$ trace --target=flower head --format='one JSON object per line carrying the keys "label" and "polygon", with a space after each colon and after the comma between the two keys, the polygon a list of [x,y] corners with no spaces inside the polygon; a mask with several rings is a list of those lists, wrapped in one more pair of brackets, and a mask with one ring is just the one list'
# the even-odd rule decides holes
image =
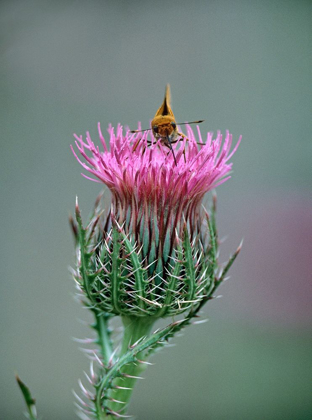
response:
{"label": "flower head", "polygon": [[[143,201],[158,198],[161,202],[165,199],[175,202],[180,202],[179,206],[191,200],[200,201],[205,193],[228,179],[226,175],[230,172],[232,165],[229,161],[239,145],[240,139],[231,153],[232,136],[228,131],[225,140],[222,145],[222,136],[219,131],[214,141],[212,133],[207,133],[207,137],[204,142],[197,126],[198,140],[196,139],[191,127],[187,125],[187,138],[172,145],[176,157],[177,165],[175,165],[173,155],[160,141],[156,141],[150,138],[150,131],[131,134],[128,130],[124,135],[122,126],[118,125],[115,135],[114,129],[111,125],[108,130],[110,138],[108,149],[99,124],[98,129],[103,151],[96,147],[87,132],[86,142],[83,141],[82,136],[75,135],[77,148],[87,163],[82,163],[72,148],[77,159],[86,170],[108,186],[115,198],[122,200],[135,194],[138,206]],[[92,157],[88,156],[88,151],[92,153]]]}
{"label": "flower head", "polygon": [[[93,143],[88,132],[85,142],[82,137],[75,136],[77,148],[85,162],[80,159],[72,148],[73,152],[83,168],[95,178],[84,177],[103,183],[110,189],[112,196],[111,212],[96,235],[97,251],[92,261],[94,272],[103,267],[99,280],[106,288],[101,301],[102,309],[108,312],[122,313],[126,311],[137,314],[153,314],[158,311],[162,316],[180,312],[190,307],[204,296],[211,280],[207,264],[211,245],[207,237],[207,226],[201,205],[204,194],[229,179],[232,165],[229,161],[237,149],[239,140],[231,152],[232,136],[228,131],[223,142],[220,131],[214,140],[212,133],[207,133],[207,137],[204,141],[197,126],[197,140],[190,126],[186,126],[188,136],[173,144],[171,150],[159,140],[152,139],[149,131],[133,134],[128,130],[124,135],[122,127],[118,125],[116,135],[113,127],[109,127],[109,146],[107,146],[99,124],[98,129],[103,151]],[[111,257],[116,249],[116,239],[120,245],[116,254],[119,260],[125,257],[124,261],[118,269],[121,277],[118,288],[118,305],[112,303],[112,280],[111,275],[114,263]],[[143,273],[142,282],[138,282],[136,269]],[[114,239],[113,229],[117,229],[119,237]],[[133,252],[137,256],[137,260],[133,262]],[[169,286],[175,290],[169,289],[172,296],[168,297]],[[100,257],[105,250],[106,257]]]}

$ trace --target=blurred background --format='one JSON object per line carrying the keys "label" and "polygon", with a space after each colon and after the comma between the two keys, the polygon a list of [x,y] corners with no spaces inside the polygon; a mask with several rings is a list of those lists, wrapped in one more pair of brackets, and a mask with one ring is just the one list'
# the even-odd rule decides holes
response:
{"label": "blurred background", "polygon": [[16,370],[33,391],[42,420],[70,420],[76,418],[72,392],[90,364],[71,337],[90,337],[90,329],[82,322],[90,318],[73,298],[75,288],[67,267],[74,263],[74,249],[68,219],[77,195],[85,220],[102,185],[81,178],[81,169],[70,151],[73,133],[83,134],[88,130],[97,143],[97,122],[101,121],[103,133],[110,122],[136,128],[138,120],[146,127],[163,99],[165,83],[171,84],[173,110],[178,121],[203,119],[202,132],[230,129],[236,142],[241,133],[244,140],[234,157],[232,179],[218,188],[218,224],[221,237],[227,237],[222,245],[221,260],[225,260],[244,237],[243,249],[231,271],[231,279],[219,288],[223,298],[210,301],[204,311],[209,323],[187,329],[182,337],[175,339],[176,347],[164,350],[153,358],[156,365],[146,370],[146,379],[137,385],[130,411],[138,419],[279,420],[303,420],[312,418],[312,262],[312,164],[311,118],[312,100],[312,1],[264,0],[157,1],[37,1],[1,1],[0,5],[1,209],[1,318],[0,419],[23,419],[24,404],[14,379]]}

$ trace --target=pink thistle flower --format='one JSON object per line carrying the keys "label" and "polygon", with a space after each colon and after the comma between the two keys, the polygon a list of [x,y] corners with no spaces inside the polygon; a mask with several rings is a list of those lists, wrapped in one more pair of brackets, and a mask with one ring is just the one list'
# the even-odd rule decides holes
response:
{"label": "pink thistle flower", "polygon": [[[240,144],[241,137],[231,151],[232,136],[228,131],[223,142],[220,131],[214,140],[211,132],[203,141],[198,125],[196,139],[191,127],[187,125],[187,138],[172,145],[175,157],[169,149],[151,137],[150,130],[143,133],[131,133],[128,129],[124,135],[122,125],[117,126],[116,135],[113,127],[109,125],[109,147],[107,145],[98,123],[98,131],[103,150],[94,144],[88,132],[85,140],[80,136],[75,135],[77,149],[86,162],[80,159],[72,147],[73,154],[82,166],[93,178],[83,174],[86,178],[103,183],[110,189],[112,196],[112,204],[111,211],[101,231],[104,237],[97,240],[107,243],[112,225],[116,222],[125,235],[129,235],[140,251],[140,260],[150,276],[155,276],[153,297],[145,297],[146,302],[152,301],[161,306],[161,298],[164,294],[163,290],[155,293],[155,286],[161,288],[168,279],[172,270],[173,261],[177,261],[177,254],[181,249],[185,228],[192,248],[205,253],[207,228],[203,230],[204,217],[201,206],[205,193],[223,183],[230,178],[229,174],[232,168],[231,158]],[[202,293],[202,275],[198,279],[198,294]],[[174,306],[181,308],[181,301]]]}
{"label": "pink thistle flower", "polygon": [[[113,194],[123,195],[132,192],[139,193],[140,198],[149,195],[150,189],[154,190],[158,187],[164,188],[166,196],[172,195],[172,191],[179,185],[184,188],[180,193],[180,197],[187,193],[186,199],[201,197],[208,191],[226,181],[230,177],[224,178],[231,170],[232,164],[228,162],[238,147],[241,137],[231,153],[232,136],[228,131],[222,146],[222,134],[218,132],[216,140],[212,139],[213,133],[208,132],[206,142],[204,144],[198,125],[197,130],[199,141],[197,141],[191,127],[187,125],[187,139],[176,143],[172,146],[175,152],[177,164],[175,167],[173,156],[164,145],[150,138],[150,130],[143,133],[132,133],[128,130],[124,136],[122,126],[118,124],[116,136],[112,125],[108,128],[110,151],[108,149],[99,124],[98,125],[99,136],[104,150],[102,153],[94,144],[88,132],[85,143],[82,138],[75,135],[77,148],[88,164],[81,162],[71,146],[72,150],[79,163],[87,170],[110,188]],[[91,152],[93,156],[89,157],[86,150]]]}
{"label": "pink thistle flower", "polygon": [[[110,150],[108,149],[99,124],[98,125],[99,135],[104,151],[100,151],[93,143],[88,132],[85,143],[82,138],[75,135],[77,148],[87,163],[81,161],[72,147],[73,153],[83,168],[105,184],[111,190],[115,217],[120,221],[120,216],[125,215],[130,211],[132,227],[137,224],[139,213],[148,206],[153,209],[153,215],[157,216],[159,224],[166,226],[168,221],[173,215],[181,220],[183,215],[187,220],[196,213],[205,193],[228,180],[232,165],[229,161],[235,152],[240,142],[241,137],[231,153],[232,136],[228,131],[225,140],[222,145],[222,134],[218,132],[216,139],[212,140],[213,134],[208,132],[205,144],[202,139],[200,131],[197,126],[199,141],[198,143],[191,128],[187,125],[187,136],[189,140],[177,143],[173,147],[176,157],[177,165],[175,165],[172,153],[159,141],[148,147],[150,132],[130,134],[128,130],[124,136],[122,126],[118,125],[115,136],[114,128],[110,126],[108,130]],[[133,152],[134,145],[138,143],[138,148]],[[90,179],[97,180],[81,174]],[[87,156],[90,151],[92,156]]]}

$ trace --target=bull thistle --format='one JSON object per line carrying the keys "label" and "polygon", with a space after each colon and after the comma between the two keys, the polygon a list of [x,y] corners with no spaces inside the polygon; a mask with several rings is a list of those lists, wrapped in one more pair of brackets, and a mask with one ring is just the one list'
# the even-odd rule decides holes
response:
{"label": "bull thistle", "polygon": [[[74,276],[80,298],[94,315],[93,328],[96,334],[96,340],[84,340],[86,344],[95,343],[97,348],[90,352],[92,360],[88,380],[93,389],[88,391],[80,381],[83,397],[76,395],[80,418],[102,420],[129,417],[127,410],[134,385],[148,364],[148,358],[184,327],[193,323],[205,303],[211,299],[240,251],[240,246],[225,265],[220,266],[217,258],[219,245],[215,218],[216,204],[215,196],[209,213],[202,205],[204,195],[230,178],[232,165],[229,161],[237,149],[240,139],[232,150],[232,136],[228,131],[223,142],[220,131],[214,140],[212,133],[208,133],[204,142],[197,125],[197,140],[190,126],[186,125],[186,137],[174,144],[169,152],[162,140],[151,141],[150,132],[123,132],[122,126],[108,128],[109,140],[107,144],[98,125],[99,137],[104,151],[93,143],[88,132],[85,140],[80,136],[75,135],[77,153],[72,146],[73,153],[81,165],[93,178],[85,177],[105,184],[111,192],[111,206],[109,211],[104,212],[101,195],[97,200],[88,224],[84,228],[77,200],[75,215],[77,220],[70,219],[76,242],[76,265]],[[115,317],[122,317],[123,335],[120,342],[112,338],[111,321]],[[152,331],[157,319],[167,317],[171,320],[165,328]],[[28,401],[34,402],[29,393]]]}
{"label": "bull thistle", "polygon": [[[125,132],[119,124],[116,131],[110,126],[108,130],[110,138],[108,148],[99,125],[98,130],[104,152],[94,145],[88,133],[85,141],[76,135],[76,147],[86,163],[82,162],[73,149],[74,154],[85,170],[110,188],[112,199],[111,208],[107,215],[103,213],[100,198],[96,203],[95,209],[87,228],[83,227],[79,207],[76,203],[76,222],[73,227],[77,243],[77,268],[74,275],[80,292],[85,298],[86,305],[93,311],[95,318],[94,327],[98,334],[99,352],[96,357],[98,371],[91,374],[91,383],[94,388],[94,394],[84,393],[85,400],[81,400],[83,410],[87,416],[100,419],[121,417],[125,415],[135,381],[142,374],[149,356],[195,318],[204,304],[212,297],[237,255],[240,248],[236,251],[224,268],[220,269],[217,261],[218,243],[215,218],[216,200],[209,215],[201,205],[205,193],[228,179],[231,166],[230,159],[237,149],[239,141],[231,152],[232,135],[227,133],[223,143],[220,132],[214,141],[210,132],[204,143],[197,126],[198,141],[189,125],[182,144],[174,144],[174,155],[159,141],[150,146],[149,132]],[[115,316],[120,316],[125,327],[120,351],[110,340],[109,320]],[[159,318],[176,317],[182,318],[169,324],[166,328],[152,332],[153,325]]]}

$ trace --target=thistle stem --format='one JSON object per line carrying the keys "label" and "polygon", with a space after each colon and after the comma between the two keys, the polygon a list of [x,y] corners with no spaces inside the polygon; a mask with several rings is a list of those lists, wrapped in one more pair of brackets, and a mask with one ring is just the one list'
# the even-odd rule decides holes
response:
{"label": "thistle stem", "polygon": [[107,314],[100,314],[94,310],[95,322],[93,326],[96,331],[97,331],[98,337],[97,343],[100,347],[100,349],[103,360],[104,365],[107,365],[110,359],[113,352],[112,345],[110,337],[110,331],[108,323],[110,316]]}
{"label": "thistle stem", "polygon": [[[117,388],[112,391],[110,397],[118,401],[121,401],[125,404],[118,403],[113,401],[109,404],[109,408],[120,413],[125,413],[128,404],[132,395],[133,388],[137,379],[129,376],[140,376],[147,366],[145,363],[133,362],[124,366],[121,370],[122,376],[115,379],[114,384],[116,387],[129,388],[131,389],[121,389]],[[152,317],[129,317],[122,317],[122,321],[124,326],[124,332],[121,350],[119,356],[120,357],[128,353],[132,345],[142,338],[147,337],[150,335],[152,327],[156,319]],[[147,358],[146,352],[143,351],[137,355],[138,360],[145,362]]]}

